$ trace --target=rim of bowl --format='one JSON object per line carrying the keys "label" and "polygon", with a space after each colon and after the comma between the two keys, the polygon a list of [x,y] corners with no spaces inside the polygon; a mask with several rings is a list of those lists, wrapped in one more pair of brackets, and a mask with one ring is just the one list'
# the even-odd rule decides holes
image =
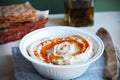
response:
{"label": "rim of bowl", "polygon": [[[78,28],[77,28],[70,26],[49,26],[51,27],[46,27],[39,29],[33,31],[27,34],[22,38],[20,42],[19,47],[21,53],[25,58],[33,63],[34,63],[44,66],[50,67],[63,68],[67,68],[78,67],[87,65],[95,61],[99,58],[100,58],[103,53],[104,49],[104,45],[102,40],[96,35],[92,33],[89,34],[89,32],[87,32],[84,30],[81,31],[81,30],[80,29],[78,30]],[[26,50],[26,49],[23,50],[22,46],[23,48],[22,44],[23,45],[25,40],[34,33],[37,33],[41,31],[54,29],[58,28],[71,29],[72,29],[73,31],[73,29],[77,31],[79,31],[82,33],[84,33],[84,34],[89,36],[96,41],[96,42],[98,46],[98,50],[96,54],[91,58],[88,60],[78,64],[66,65],[55,65],[43,63],[36,60],[29,56],[27,51]],[[27,56],[25,55],[23,54],[27,54]]]}

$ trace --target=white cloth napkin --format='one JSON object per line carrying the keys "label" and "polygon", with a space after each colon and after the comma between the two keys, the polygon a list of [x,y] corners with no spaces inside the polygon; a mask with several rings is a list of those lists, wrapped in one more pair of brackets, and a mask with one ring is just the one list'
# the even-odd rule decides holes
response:
{"label": "white cloth napkin", "polygon": [[[30,62],[23,57],[20,52],[18,47],[13,47],[12,50],[13,56],[14,70],[14,74],[15,80],[51,80],[49,79],[44,77],[39,74],[35,69],[31,63],[32,62]],[[77,78],[73,79],[70,80],[105,80],[104,75],[105,62],[106,58],[104,54],[103,54],[98,60],[91,64],[86,72],[81,76]],[[117,49],[117,53],[120,54],[120,53]],[[119,68],[120,68],[120,64],[119,63]],[[120,80],[120,75],[119,78],[118,80]],[[120,58],[119,61],[120,63]],[[119,70],[120,73],[120,69]]]}
{"label": "white cloth napkin", "polygon": [[[49,10],[42,11],[38,10],[36,10],[38,14],[39,19],[42,20],[47,19],[49,14]],[[25,4],[27,5],[31,5],[29,1],[26,1]]]}

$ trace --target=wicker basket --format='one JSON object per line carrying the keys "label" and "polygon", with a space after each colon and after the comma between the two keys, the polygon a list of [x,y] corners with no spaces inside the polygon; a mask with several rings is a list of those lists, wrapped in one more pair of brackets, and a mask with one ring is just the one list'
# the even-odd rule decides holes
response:
{"label": "wicker basket", "polygon": [[11,28],[3,30],[0,31],[0,35],[1,33],[0,38],[0,44],[1,44],[13,41],[21,39],[23,36],[32,31],[38,29],[45,27],[45,25],[48,21],[48,19],[46,19],[44,20],[38,21],[33,23],[25,24],[21,26],[18,26]]}

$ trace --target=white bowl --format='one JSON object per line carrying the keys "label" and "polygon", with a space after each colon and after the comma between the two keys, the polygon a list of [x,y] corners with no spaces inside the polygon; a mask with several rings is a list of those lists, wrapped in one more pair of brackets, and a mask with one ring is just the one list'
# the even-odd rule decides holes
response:
{"label": "white bowl", "polygon": [[[88,31],[84,31],[77,28],[64,26],[54,26],[52,27],[48,27],[36,30],[30,33],[23,37],[20,43],[19,47],[21,52],[24,57],[30,61],[31,61],[31,62],[35,68],[42,76],[52,79],[62,79],[60,80],[67,79],[72,79],[80,76],[84,73],[85,73],[90,64],[97,60],[102,55],[104,48],[103,42],[102,41],[99,37],[94,34],[89,33]],[[64,66],[47,64],[45,63],[39,62],[36,60],[30,57],[27,52],[26,48],[32,43],[43,38],[51,36],[57,37],[59,36],[70,35],[72,34],[80,34],[85,35],[91,37],[94,41],[94,42],[98,48],[96,51],[95,55],[90,59],[88,60],[83,63],[72,65],[66,65]]]}

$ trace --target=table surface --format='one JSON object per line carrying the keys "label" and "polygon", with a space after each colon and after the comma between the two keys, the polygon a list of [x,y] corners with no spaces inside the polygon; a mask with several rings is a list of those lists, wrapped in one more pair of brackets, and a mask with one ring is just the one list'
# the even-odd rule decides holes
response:
{"label": "table surface", "polygon": [[[120,49],[120,38],[119,33],[120,35],[120,11],[116,11],[114,12],[95,12],[94,21],[94,25],[89,27],[77,27],[78,29],[80,28],[85,30],[85,29],[90,31],[94,33],[96,33],[96,32],[100,27],[104,27],[107,31],[108,30],[113,40],[114,45],[118,47],[119,51]],[[19,46],[19,44],[20,40],[18,40],[16,41],[0,45],[0,80],[14,80],[14,71],[13,64],[11,48],[14,47]],[[51,14],[53,15],[49,15],[49,20],[47,24],[46,23],[46,27],[59,26],[64,26],[66,25],[63,18],[65,16],[62,14]]]}

